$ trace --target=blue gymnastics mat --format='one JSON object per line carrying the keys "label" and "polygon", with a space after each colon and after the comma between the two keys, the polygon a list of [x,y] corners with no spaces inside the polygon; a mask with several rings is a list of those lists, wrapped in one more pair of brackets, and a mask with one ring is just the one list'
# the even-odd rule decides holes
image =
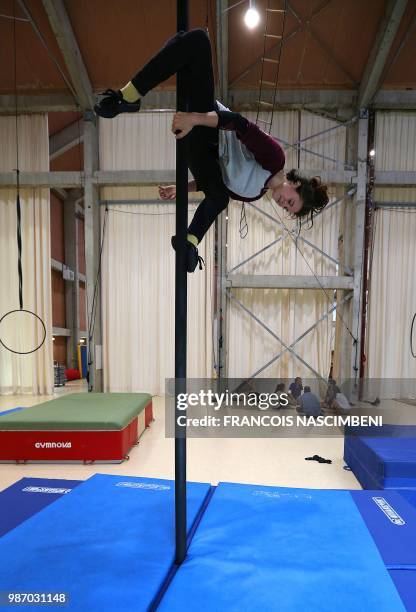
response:
{"label": "blue gymnastics mat", "polygon": [[221,483],[216,490],[190,545],[188,558],[178,570],[160,605],[161,610],[184,611],[192,601],[192,609],[203,611],[230,612],[235,611],[332,612],[336,610],[355,612],[359,609],[368,612],[397,612],[405,610],[401,599],[351,494],[347,491],[292,489]]}
{"label": "blue gymnastics mat", "polygon": [[403,495],[403,491],[399,493],[389,490],[383,491],[352,491],[351,494],[364,520],[366,525],[378,548],[381,556],[408,612],[416,612],[416,511]]}
{"label": "blue gymnastics mat", "polygon": [[376,429],[369,435],[359,435],[361,430],[357,428],[347,428],[344,442],[344,460],[352,470],[364,489],[385,489],[416,488],[416,426],[394,425],[386,425]]}
{"label": "blue gymnastics mat", "polygon": [[[416,569],[416,511],[400,493],[391,490],[379,491],[369,491],[350,491],[351,495],[368,529],[378,548],[383,561],[388,569]],[[416,582],[416,571],[414,577]]]}
{"label": "blue gymnastics mat", "polygon": [[405,605],[406,612],[416,612],[416,587],[415,589],[416,576],[414,571],[398,570],[389,570],[389,573]]}
{"label": "blue gymnastics mat", "polygon": [[[82,612],[105,611],[137,612],[146,610],[161,587],[172,565],[174,550],[174,482],[165,480],[97,474],[75,488],[70,495],[65,495],[5,535],[0,540],[0,558],[4,560],[0,574],[0,591],[37,592],[64,592],[69,594],[69,603],[64,609]],[[188,483],[188,528],[195,522],[210,490],[210,485],[201,483]],[[39,610],[37,606],[25,606],[25,610]],[[62,610],[62,606],[51,606],[51,609]]]}
{"label": "blue gymnastics mat", "polygon": [[402,489],[399,491],[401,496],[402,496],[414,507],[416,512],[416,488],[414,489]]}
{"label": "blue gymnastics mat", "polygon": [[50,504],[71,491],[83,481],[75,480],[68,480],[37,478],[23,478],[0,492],[0,537],[26,520]]}

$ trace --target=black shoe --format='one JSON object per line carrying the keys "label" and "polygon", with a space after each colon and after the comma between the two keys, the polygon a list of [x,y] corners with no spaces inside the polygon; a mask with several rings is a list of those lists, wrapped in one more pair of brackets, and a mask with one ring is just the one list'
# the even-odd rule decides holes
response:
{"label": "black shoe", "polygon": [[132,103],[126,101],[119,90],[108,89],[100,95],[105,96],[101,101],[94,105],[94,110],[97,115],[104,118],[112,118],[121,113],[139,112],[141,103],[140,99]]}
{"label": "black shoe", "polygon": [[305,460],[310,460],[317,461],[320,463],[332,464],[332,460],[326,459],[317,455],[315,455],[311,457],[306,457]]}
{"label": "black shoe", "polygon": [[[203,257],[199,256],[197,247],[187,239],[187,271],[191,273],[195,271],[196,268],[199,264],[199,269],[202,270],[204,262]],[[174,250],[176,251],[177,247],[177,240],[176,235],[171,237],[171,243]]]}

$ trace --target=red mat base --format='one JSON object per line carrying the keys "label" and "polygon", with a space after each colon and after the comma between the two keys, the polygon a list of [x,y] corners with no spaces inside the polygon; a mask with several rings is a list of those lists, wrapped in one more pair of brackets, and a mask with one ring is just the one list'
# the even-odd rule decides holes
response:
{"label": "red mat base", "polygon": [[148,428],[153,420],[154,420],[153,414],[152,401],[151,401],[146,405],[145,410],[145,427]]}
{"label": "red mat base", "polygon": [[[138,419],[137,417],[122,430],[116,431],[101,430],[77,431],[66,430],[58,431],[37,431],[31,430],[7,431],[0,431],[0,461],[21,463],[43,461],[56,462],[67,461],[71,462],[78,461],[86,463],[99,462],[121,462],[128,458],[128,452],[137,442],[142,431],[138,432]],[[153,419],[152,405],[150,401],[145,408],[144,421],[145,427],[149,427],[150,423]]]}

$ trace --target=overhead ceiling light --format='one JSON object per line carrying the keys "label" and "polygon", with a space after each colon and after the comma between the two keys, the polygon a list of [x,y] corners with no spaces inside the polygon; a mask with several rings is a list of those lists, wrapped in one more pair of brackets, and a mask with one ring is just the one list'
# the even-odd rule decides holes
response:
{"label": "overhead ceiling light", "polygon": [[375,155],[375,150],[373,149],[371,149],[369,153],[370,157],[374,157]]}
{"label": "overhead ceiling light", "polygon": [[251,29],[255,28],[258,24],[260,20],[260,16],[255,6],[254,0],[250,0],[250,5],[245,15],[244,20],[247,27]]}

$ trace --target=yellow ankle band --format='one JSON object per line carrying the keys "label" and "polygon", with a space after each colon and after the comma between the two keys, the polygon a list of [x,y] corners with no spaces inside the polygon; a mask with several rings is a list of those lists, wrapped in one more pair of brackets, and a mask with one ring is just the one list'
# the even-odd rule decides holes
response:
{"label": "yellow ankle band", "polygon": [[195,247],[197,246],[199,241],[198,241],[197,237],[191,234],[187,234],[187,240],[192,243]]}
{"label": "yellow ankle band", "polygon": [[141,97],[140,94],[132,83],[131,81],[120,90],[125,101],[130,103],[135,102]]}

